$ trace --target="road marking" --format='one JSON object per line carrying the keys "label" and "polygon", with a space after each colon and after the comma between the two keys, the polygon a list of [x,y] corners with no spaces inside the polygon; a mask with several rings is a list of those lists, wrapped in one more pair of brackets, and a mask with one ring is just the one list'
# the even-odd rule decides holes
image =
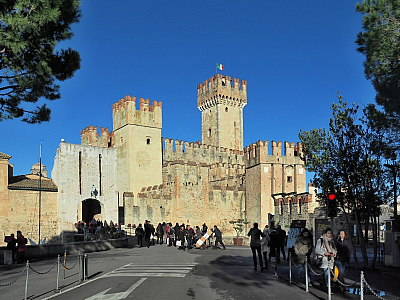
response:
{"label": "road marking", "polygon": [[147,279],[148,278],[142,278],[129,288],[127,291],[123,292],[116,293],[110,294],[106,294],[111,288],[105,290],[88,298],[84,299],[87,300],[100,300],[104,299],[111,300],[118,300],[127,298],[132,291],[138,287],[141,283]]}
{"label": "road marking", "polygon": [[115,270],[101,277],[185,277],[197,264],[165,264],[153,265],[155,264],[147,265],[143,265],[135,264],[131,263]]}

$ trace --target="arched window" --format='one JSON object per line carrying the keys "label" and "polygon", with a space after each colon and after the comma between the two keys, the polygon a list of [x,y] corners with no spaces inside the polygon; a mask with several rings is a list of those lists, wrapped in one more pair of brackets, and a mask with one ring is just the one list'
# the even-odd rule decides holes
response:
{"label": "arched window", "polygon": [[209,128],[208,131],[208,137],[212,136],[211,135],[211,128]]}
{"label": "arched window", "polygon": [[225,112],[228,112],[228,107],[226,107],[225,110]]}

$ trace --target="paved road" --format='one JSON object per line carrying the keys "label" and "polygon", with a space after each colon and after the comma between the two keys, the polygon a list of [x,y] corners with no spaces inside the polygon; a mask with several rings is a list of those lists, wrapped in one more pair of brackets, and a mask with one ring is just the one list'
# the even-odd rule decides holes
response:
{"label": "paved road", "polygon": [[[29,275],[28,293],[29,299],[80,299],[84,300],[107,299],[199,299],[219,299],[223,300],[240,299],[262,299],[266,298],[283,299],[317,299],[314,295],[303,290],[295,285],[290,285],[285,281],[274,276],[272,268],[266,272],[254,271],[252,265],[251,250],[247,247],[230,247],[226,250],[202,250],[182,251],[162,245],[157,245],[149,248],[117,249],[89,254],[89,271],[90,279],[82,284],[78,283],[78,267],[66,271],[66,279],[60,279],[61,293],[55,294],[57,272],[55,267],[49,271],[54,264],[55,258],[30,263],[31,267],[40,273],[49,272],[45,274],[38,274],[30,270]],[[23,299],[25,290],[25,275],[15,283],[8,287],[0,288],[0,299]],[[23,266],[2,270],[0,276],[0,284],[15,279],[17,274],[23,271]],[[76,261],[76,257],[70,256],[67,266],[72,267]]]}

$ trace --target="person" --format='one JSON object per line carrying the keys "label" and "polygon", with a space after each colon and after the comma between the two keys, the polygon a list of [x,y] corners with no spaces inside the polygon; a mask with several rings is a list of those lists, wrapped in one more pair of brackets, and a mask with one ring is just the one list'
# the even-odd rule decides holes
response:
{"label": "person", "polygon": [[7,242],[6,250],[7,249],[12,251],[12,263],[15,263],[17,258],[16,256],[17,254],[17,249],[16,247],[17,243],[17,239],[15,239],[15,235],[13,234],[12,234],[8,237],[6,237],[5,242]]}
{"label": "person", "polygon": [[253,225],[253,226],[248,233],[248,236],[252,237],[251,238],[250,245],[252,252],[253,256],[254,270],[257,270],[257,256],[256,251],[258,254],[258,256],[261,270],[265,269],[264,268],[261,253],[261,243],[260,238],[263,237],[263,233],[261,231],[258,227],[258,223],[256,221]]}
{"label": "person", "polygon": [[187,227],[185,231],[185,234],[187,242],[187,246],[188,252],[191,248],[192,249],[194,234],[194,232],[193,227],[192,229],[190,225],[187,225]]}
{"label": "person", "polygon": [[[309,266],[305,266],[305,262],[306,256],[308,261],[309,261],[313,245],[313,242],[309,235],[309,230],[305,227],[301,232],[299,236],[297,238],[294,245],[294,251],[295,255],[294,260],[301,265],[301,267],[296,269],[298,270],[297,276],[297,280],[300,281],[300,277],[304,272],[305,274],[305,267],[309,268],[307,267]],[[310,282],[310,272],[308,272],[307,280]]]}
{"label": "person", "polygon": [[166,244],[167,244],[167,226],[166,222],[163,222],[162,225],[162,242]]}
{"label": "person", "polygon": [[142,247],[142,241],[144,233],[144,230],[141,223],[140,222],[138,226],[135,230],[135,232],[138,242],[138,248]]}
{"label": "person", "polygon": [[157,242],[155,243],[160,244],[164,243],[163,242],[163,232],[162,225],[163,224],[159,223],[156,229]]}
{"label": "person", "polygon": [[270,250],[268,245],[270,240],[269,233],[268,225],[266,225],[264,229],[263,234],[264,235],[261,241],[261,252],[262,250],[265,265],[264,269],[268,269],[268,257],[267,257]]}
{"label": "person", "polygon": [[281,225],[277,225],[277,230],[279,238],[278,241],[278,256],[280,256],[281,251],[282,253],[283,259],[286,260],[286,256],[284,248],[285,247],[286,235],[286,231],[281,228]]}
{"label": "person", "polygon": [[339,274],[338,278],[341,283],[344,283],[344,277],[346,274],[346,268],[349,262],[353,248],[350,240],[347,238],[345,230],[341,229],[339,232],[338,237],[336,243],[337,253],[335,261],[335,265],[337,266],[339,273]]}
{"label": "person", "polygon": [[180,226],[178,222],[176,222],[176,225],[174,227],[175,238],[174,245],[176,248],[176,242],[178,239],[179,234],[180,230]]}
{"label": "person", "polygon": [[154,225],[150,223],[150,220],[149,222],[151,235],[150,234],[150,239],[151,245],[155,245],[155,237],[154,239],[155,234],[155,230]]}
{"label": "person", "polygon": [[275,257],[275,262],[279,264],[280,262],[279,252],[277,250],[279,243],[279,238],[278,233],[275,227],[273,227],[271,233],[269,234],[270,238],[269,244],[270,248],[269,257],[268,261],[270,262],[271,261],[271,257]]}
{"label": "person", "polygon": [[[212,246],[212,242],[211,233],[210,235],[204,243],[203,246],[204,244],[203,248],[206,247]],[[202,228],[202,236],[203,236],[207,233],[208,229],[208,225],[207,227],[206,223],[203,223]],[[206,245],[207,241],[208,239],[208,246]]]}
{"label": "person", "polygon": [[168,246],[170,246],[171,248],[172,245],[176,246],[174,241],[175,239],[175,233],[174,229],[171,222],[170,224],[169,222],[169,226],[167,228],[168,232],[167,230],[168,240],[169,238]]}
{"label": "person", "polygon": [[201,239],[202,235],[202,233],[199,226],[196,226],[195,236],[196,238],[194,242],[194,243],[198,243],[196,242]]}
{"label": "person", "polygon": [[315,248],[315,255],[322,257],[322,263],[320,266],[321,269],[323,269],[325,276],[325,281],[327,288],[329,283],[328,280],[328,275],[329,269],[333,269],[334,259],[335,259],[337,250],[335,245],[333,236],[333,232],[331,228],[327,228],[318,240],[317,240]]}
{"label": "person", "polygon": [[215,237],[215,244],[213,249],[215,250],[219,249],[217,247],[217,245],[219,242],[222,246],[224,251],[225,249],[226,251],[226,248],[222,240],[222,234],[218,227],[215,224],[214,226],[214,230],[212,230],[213,233]]}
{"label": "person", "polygon": [[177,248],[180,250],[184,250],[185,252],[185,229],[184,225],[181,225],[181,226],[177,234],[177,240],[180,241],[181,245]]}
{"label": "person", "polygon": [[26,249],[26,244],[27,242],[24,236],[23,236],[21,231],[17,231],[17,241],[18,247],[17,262],[23,262],[24,260],[25,253]]}

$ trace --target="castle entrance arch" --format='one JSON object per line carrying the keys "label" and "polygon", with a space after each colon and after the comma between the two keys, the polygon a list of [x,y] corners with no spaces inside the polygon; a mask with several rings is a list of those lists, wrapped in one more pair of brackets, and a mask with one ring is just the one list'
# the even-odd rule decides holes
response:
{"label": "castle entrance arch", "polygon": [[102,213],[102,206],[99,200],[88,198],[90,199],[83,200],[81,203],[81,220],[85,222],[85,223],[90,222],[93,218],[102,220],[101,211]]}

